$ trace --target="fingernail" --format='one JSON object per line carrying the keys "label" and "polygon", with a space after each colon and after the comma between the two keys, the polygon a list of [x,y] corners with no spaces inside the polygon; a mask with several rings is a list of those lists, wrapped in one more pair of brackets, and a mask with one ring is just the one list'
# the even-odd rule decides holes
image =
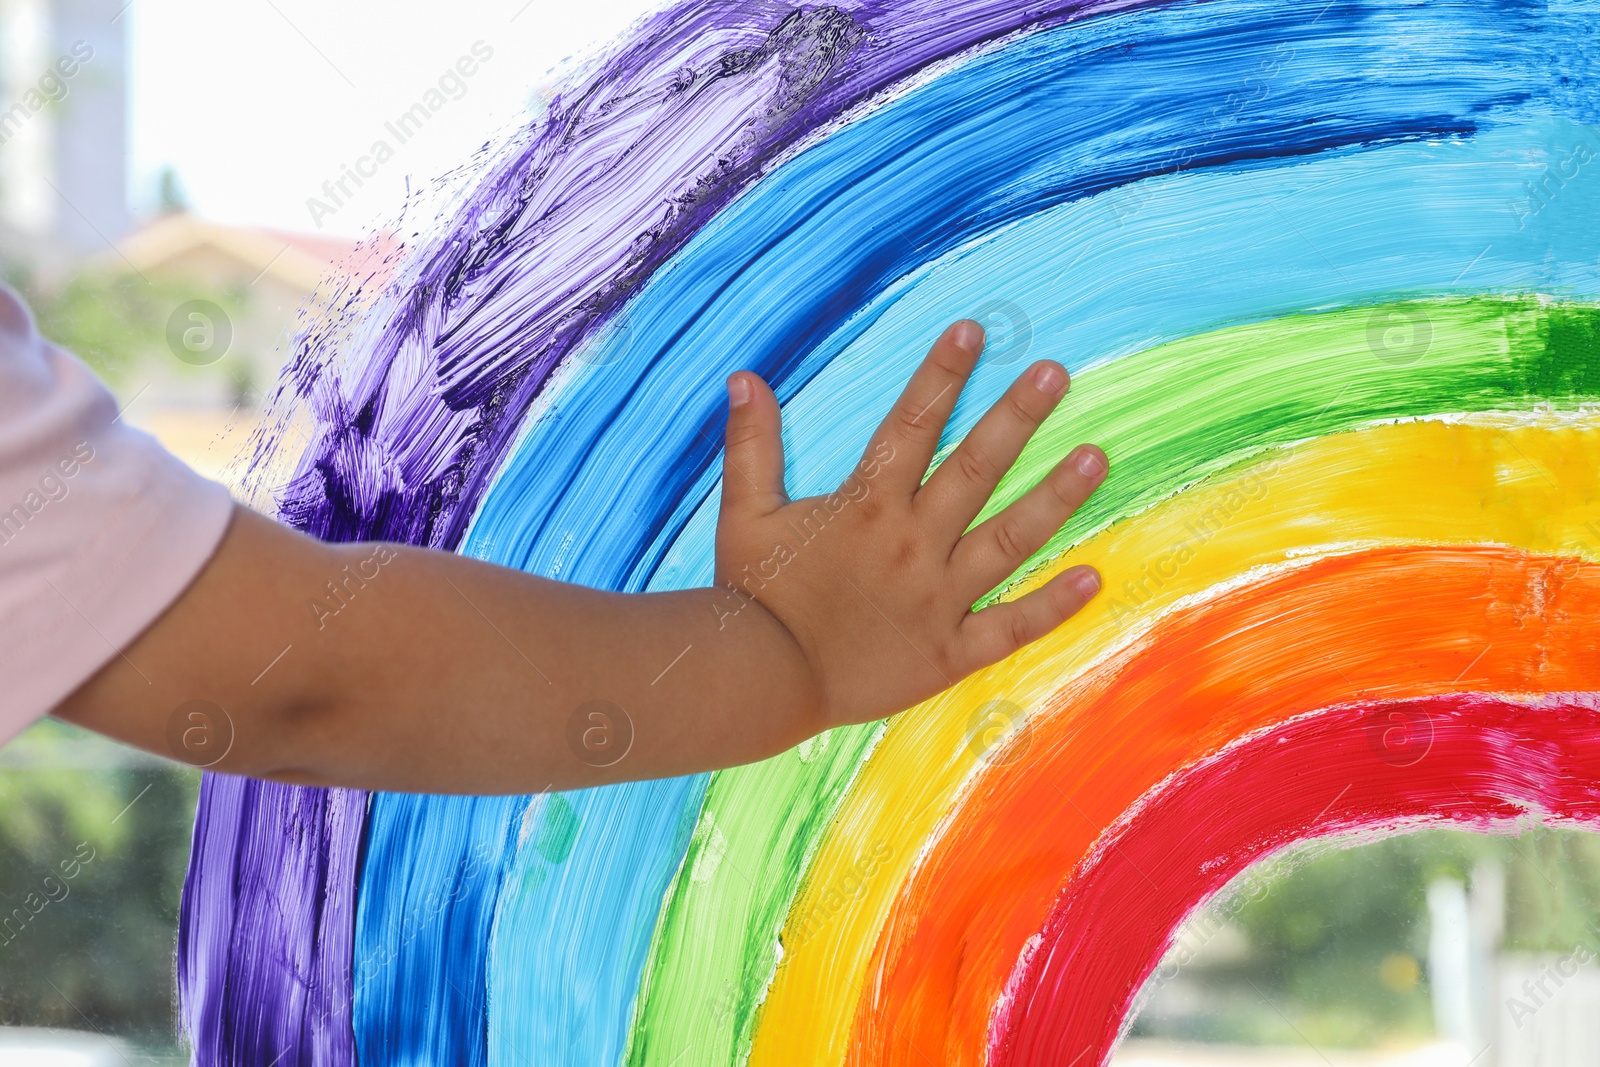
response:
{"label": "fingernail", "polygon": [[953,324],[950,333],[950,338],[957,346],[971,353],[981,352],[985,341],[985,334],[983,328],[973,320],[961,320]]}
{"label": "fingernail", "polygon": [[1048,395],[1058,395],[1064,391],[1067,383],[1067,375],[1060,367],[1052,363],[1042,363],[1036,370],[1034,375],[1036,387]]}
{"label": "fingernail", "polygon": [[1098,478],[1106,472],[1106,466],[1097,452],[1087,447],[1080,447],[1076,452],[1074,460],[1074,467],[1085,478],[1094,479]]}
{"label": "fingernail", "polygon": [[752,399],[752,389],[748,380],[741,376],[735,375],[728,379],[728,387],[730,406],[735,408],[743,406]]}
{"label": "fingernail", "polygon": [[1079,572],[1074,581],[1075,586],[1084,597],[1092,597],[1100,591],[1102,582],[1099,573],[1091,568]]}

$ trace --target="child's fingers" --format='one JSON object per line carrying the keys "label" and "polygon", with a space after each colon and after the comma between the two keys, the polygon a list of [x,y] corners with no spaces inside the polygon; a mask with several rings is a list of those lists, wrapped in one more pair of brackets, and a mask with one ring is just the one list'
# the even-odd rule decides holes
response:
{"label": "child's fingers", "polygon": [[1054,410],[1069,386],[1067,371],[1055,362],[1044,361],[1036,364],[1014,382],[1001,399],[989,409],[916,494],[917,511],[934,524],[936,533],[953,541],[967,529],[1044,419]]}
{"label": "child's fingers", "polygon": [[1083,608],[1100,590],[1100,576],[1093,567],[1079,566],[1067,570],[1036,590],[1015,601],[991,606],[966,617],[962,624],[962,650],[974,671],[1004,659],[1023,647],[1045,636]]}
{"label": "child's fingers", "polygon": [[1107,471],[1107,457],[1097,446],[1084,444],[1075,449],[1020,499],[978,526],[959,541],[951,558],[955,585],[967,597],[977,599],[1013,573],[1033,553],[1043,546],[1075,513],[1102,482]]}
{"label": "child's fingers", "polygon": [[970,320],[961,320],[948,327],[936,342],[869,443],[864,456],[869,458],[879,454],[883,443],[893,447],[894,463],[883,475],[891,488],[908,496],[917,490],[938,446],[940,436],[982,350],[985,337],[981,326]]}
{"label": "child's fingers", "polygon": [[784,484],[785,462],[781,437],[781,409],[774,394],[760,377],[748,372],[737,372],[728,379],[729,405],[723,477],[723,511],[750,515],[768,515],[788,502]]}

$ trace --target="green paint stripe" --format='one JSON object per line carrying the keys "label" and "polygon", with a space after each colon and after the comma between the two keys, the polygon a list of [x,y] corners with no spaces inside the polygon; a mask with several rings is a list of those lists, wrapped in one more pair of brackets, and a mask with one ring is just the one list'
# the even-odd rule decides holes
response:
{"label": "green paint stripe", "polygon": [[979,517],[980,522],[1021,496],[1078,443],[1091,440],[1105,448],[1113,463],[1112,475],[1085,507],[1018,572],[1018,578],[1090,535],[1266,448],[1354,428],[1373,421],[1449,412],[1528,410],[1540,401],[1561,402],[1600,395],[1600,350],[1596,341],[1597,309],[1578,305],[1542,306],[1538,298],[1477,297],[1413,302],[1302,315],[1187,338],[1081,373],[1067,401],[1041,429]]}

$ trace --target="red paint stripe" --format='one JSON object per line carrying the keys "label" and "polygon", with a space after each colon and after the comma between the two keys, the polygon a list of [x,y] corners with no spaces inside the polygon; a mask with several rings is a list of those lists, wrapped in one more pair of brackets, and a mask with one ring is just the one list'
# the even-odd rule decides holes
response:
{"label": "red paint stripe", "polygon": [[[1533,808],[1547,819],[1600,825],[1600,700],[1592,694],[1530,705],[1481,696],[1458,695],[1399,702],[1375,702],[1312,715],[1242,740],[1169,780],[1108,833],[1060,892],[1035,951],[1021,959],[1008,987],[1013,997],[992,1019],[991,1065],[1104,1064],[1132,1001],[1172,943],[1180,922],[1246,868],[1299,840],[1356,830],[1399,829],[1442,824],[1487,831],[1502,826]],[[1397,747],[1398,729],[1412,740]]]}

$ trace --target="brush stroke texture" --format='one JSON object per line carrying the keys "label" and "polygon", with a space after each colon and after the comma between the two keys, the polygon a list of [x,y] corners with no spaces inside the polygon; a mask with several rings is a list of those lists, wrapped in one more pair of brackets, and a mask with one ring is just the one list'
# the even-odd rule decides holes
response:
{"label": "brush stroke texture", "polygon": [[355,880],[365,795],[343,791],[309,791],[221,775],[207,775],[202,784],[192,852],[207,857],[209,866],[191,865],[182,896],[177,962],[182,1018],[197,1063],[309,1062],[355,1067],[350,1038],[352,1012],[349,964],[354,936],[350,896],[325,890]]}
{"label": "brush stroke texture", "polygon": [[[927,282],[926,264],[963,261],[968,241],[999,242],[1033,221],[1138,183],[1138,221],[1160,218],[1162,193],[1210,168],[1218,180],[1293,189],[1294,159],[1369,160],[1367,181],[1392,153],[1430,151],[1440,173],[1467,148],[1511,157],[1479,186],[1461,180],[1457,204],[1481,205],[1558,144],[1554,127],[1512,131],[1551,112],[1594,123],[1593,50],[1577,43],[1593,5],[1331,5],[1212,4],[1101,19],[1010,41],[907,92],[925,63],[1087,10],[999,5],[825,8],[799,16],[761,5],[687,6],[651,22],[581,89],[556,100],[550,124],[512,139],[385,291],[348,320],[307,336],[279,407],[282,428],[311,412],[312,441],[281,504],[285,517],[327,538],[386,536],[452,548],[480,504],[467,549],[478,555],[614,588],[665,587],[704,568],[708,541],[689,522],[710,494],[718,438],[717,376],[739,364],[763,371],[786,399],[821,406],[861,393],[809,387],[850,362],[840,354],[915,301],[958,315]],[[572,839],[553,863],[528,825],[559,809],[525,798],[446,805],[413,798],[378,797],[354,960],[385,959],[381,981],[356,985],[363,1059],[373,1062],[523,1060],[529,1047],[578,1062],[615,1059],[635,1024],[635,1055],[679,1055],[632,994],[644,969],[650,922],[675,870],[679,887],[733,878],[746,855],[736,807],[700,809],[701,778],[567,798]],[[302,974],[335,974],[353,959],[336,936],[297,941],[288,966],[281,931],[234,923],[240,914],[287,910],[294,930],[352,912],[353,863],[317,868],[306,856],[355,856],[360,822],[300,821],[296,837],[275,845],[282,817],[265,815],[254,848],[233,856],[227,835],[198,835],[184,920],[195,961],[184,984],[191,1026],[213,1029],[224,1004],[214,975],[245,969],[253,996],[233,1001],[234,1055],[292,1062],[347,1062],[352,1052],[309,1037],[252,1041],[295,1017]],[[1457,246],[1488,214],[1433,220],[1432,233],[1354,285],[1219,303],[1199,328],[1404,292],[1494,288],[1593,297],[1595,259],[1582,257],[1595,200],[1571,195],[1492,253],[1468,263]],[[743,1046],[774,961],[773,928],[875,733],[859,730],[850,741],[796,754],[778,797],[800,798],[792,821],[755,813],[756,878],[771,881],[733,937],[748,953],[704,975],[732,1005],[690,1062],[728,1062]],[[821,472],[853,441],[861,411],[846,411],[794,451],[803,468]],[[1299,56],[1222,129],[1211,119],[1285,42]],[[1330,239],[1341,272],[1385,255],[1346,244],[1396,221],[1380,212]],[[1086,354],[1115,355],[1196,329],[1177,314],[1142,342],[1108,328]],[[879,389],[921,337],[854,373]],[[360,810],[362,796],[294,791],[292,805]],[[581,183],[617,204],[585,238]],[[1507,403],[1584,391],[1556,378]],[[1179,468],[1150,483],[1169,494],[1199,475]],[[1225,435],[1190,445],[1236,456],[1241,444]],[[551,286],[537,262],[563,264],[571,286]],[[894,83],[902,87],[835,124],[841,113]],[[1355,53],[1386,72],[1341,75]],[[1403,262],[1415,250],[1423,282],[1410,291]],[[1477,132],[1468,146],[1407,142]],[[572,351],[588,360],[552,381],[551,372]],[[1393,158],[1419,180],[1428,157]],[[606,905],[574,916],[573,903],[599,894]],[[629,315],[594,335],[624,299]],[[696,862],[678,864],[693,826]],[[687,999],[672,1034],[694,1017]]]}
{"label": "brush stroke texture", "polygon": [[[483,1064],[488,991],[481,980],[427,963],[474,957],[490,939],[494,915],[494,896],[506,872],[508,853],[531,802],[521,797],[480,798],[442,797],[426,812],[397,803],[391,794],[374,795],[361,878],[383,888],[359,896],[352,967],[354,1036],[358,1063],[411,1062],[418,1041],[451,1051],[450,1062],[469,1067]],[[415,991],[443,978],[442,985],[428,999],[414,1000]],[[441,855],[456,861],[441,868]],[[474,843],[463,852],[462,841]]]}
{"label": "brush stroke texture", "polygon": [[[1093,1067],[1109,1062],[1121,1021],[1168,946],[1179,923],[1238,874],[1298,841],[1328,835],[1374,836],[1446,825],[1483,832],[1518,832],[1531,820],[1600,830],[1600,694],[1577,694],[1526,703],[1473,695],[1367,702],[1309,715],[1253,735],[1176,774],[1137,802],[1102,838],[1062,887],[1039,944],[1020,961],[994,1023],[988,1063],[1001,1067],[1077,1062]],[[1415,753],[1384,748],[1383,734],[1400,723],[1430,740]]]}

